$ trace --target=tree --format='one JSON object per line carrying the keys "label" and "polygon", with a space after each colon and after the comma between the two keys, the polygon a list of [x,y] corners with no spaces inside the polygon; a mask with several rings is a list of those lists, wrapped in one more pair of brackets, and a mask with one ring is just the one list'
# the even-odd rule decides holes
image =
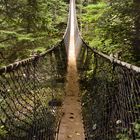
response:
{"label": "tree", "polygon": [[133,8],[135,16],[134,21],[134,36],[132,45],[133,45],[134,60],[137,62],[140,61],[140,1],[138,0],[134,0],[134,10]]}
{"label": "tree", "polygon": [[[57,42],[62,39],[63,33],[64,33],[67,21],[67,7],[66,2],[63,1],[65,0],[39,0],[41,1],[33,0],[1,0],[0,3],[0,13],[1,11],[0,18],[0,54],[0,61],[4,64],[12,63],[16,60],[22,59],[28,57],[29,57],[32,52],[40,51],[44,51],[44,50]],[[2,56],[4,56],[4,60]]]}
{"label": "tree", "polygon": [[[119,58],[125,61],[136,64],[136,65],[140,65],[140,37],[140,13],[140,1],[138,0],[111,0],[106,1],[98,2],[95,4],[90,4],[88,5],[83,8],[85,12],[83,17],[82,18],[83,28],[87,27],[84,21],[88,21],[89,31],[88,29],[86,33],[83,32],[85,38],[90,44],[92,46],[99,49],[99,50],[103,51],[108,54],[113,53],[115,54],[118,53],[120,57]],[[101,7],[99,6],[102,4],[100,3],[104,3],[104,6]],[[98,9],[96,12],[97,6],[98,8],[100,7],[100,10]]]}

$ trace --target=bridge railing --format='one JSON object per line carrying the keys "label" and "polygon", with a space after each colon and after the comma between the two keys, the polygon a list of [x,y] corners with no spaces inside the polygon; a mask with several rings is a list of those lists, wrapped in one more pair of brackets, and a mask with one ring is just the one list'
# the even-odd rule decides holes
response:
{"label": "bridge railing", "polygon": [[[68,54],[69,49],[70,39],[71,26],[72,22],[74,22],[73,25],[74,23],[74,27],[71,28],[74,28],[74,39],[75,49],[76,55],[78,58],[79,54],[82,44],[82,40],[80,34],[79,36],[79,31],[77,19],[76,12],[76,7],[75,0],[71,0],[69,6],[69,12],[68,17],[67,28],[66,28],[64,36],[63,35],[65,46]],[[75,21],[71,21],[71,17],[74,16],[74,20]],[[74,15],[70,14],[72,13],[73,10]],[[72,6],[73,4],[73,8]]]}
{"label": "bridge railing", "polygon": [[66,54],[63,40],[61,43],[49,50],[43,53],[34,56],[30,58],[7,66],[0,69],[0,139],[3,140],[50,140],[48,139],[54,140],[57,134],[59,124],[61,116],[61,107],[64,95],[64,84],[66,68]]}
{"label": "bridge railing", "polygon": [[79,70],[81,77],[81,87],[83,91],[83,113],[85,128],[85,132],[88,140],[111,140],[130,139],[135,140],[139,137],[140,115],[140,68],[122,61],[116,59],[106,55],[96,50],[91,48],[83,42],[83,46],[81,50],[80,56],[78,60],[78,64]]}

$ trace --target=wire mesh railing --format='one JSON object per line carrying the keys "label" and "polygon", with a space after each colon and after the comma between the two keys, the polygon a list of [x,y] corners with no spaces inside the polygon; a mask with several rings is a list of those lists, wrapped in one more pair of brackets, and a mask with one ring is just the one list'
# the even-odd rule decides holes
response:
{"label": "wire mesh railing", "polygon": [[66,54],[63,40],[60,44],[44,53],[36,55],[31,58],[12,64],[6,67],[0,68],[0,139],[3,140],[54,140],[57,134],[62,113],[61,110],[64,95],[64,85],[66,69]]}
{"label": "wire mesh railing", "polygon": [[137,140],[140,138],[140,83],[140,68],[129,64],[108,56],[95,50],[90,48],[84,42],[81,51],[80,56],[78,60],[78,66],[80,74],[81,79],[80,81],[83,94],[82,104],[83,108],[83,116],[85,128],[86,140],[122,140],[126,139]]}

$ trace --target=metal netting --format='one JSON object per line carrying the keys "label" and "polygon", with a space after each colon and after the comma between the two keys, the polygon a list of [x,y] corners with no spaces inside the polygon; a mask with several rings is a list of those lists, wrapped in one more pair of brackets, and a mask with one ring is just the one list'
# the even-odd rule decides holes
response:
{"label": "metal netting", "polygon": [[32,58],[21,61],[0,69],[0,140],[54,140],[58,132],[60,120],[62,115],[61,108],[64,96],[65,95],[64,90],[64,85],[66,69],[66,55],[63,40],[59,45],[48,51],[39,55],[33,56]]}
{"label": "metal netting", "polygon": [[140,68],[137,67],[110,57],[90,48],[85,44],[82,48],[78,62],[79,62],[79,70],[81,79],[80,81],[83,94],[82,104],[83,108],[83,116],[85,129],[86,139],[89,140],[126,140],[124,139],[131,140],[138,140],[140,137],[140,78]]}

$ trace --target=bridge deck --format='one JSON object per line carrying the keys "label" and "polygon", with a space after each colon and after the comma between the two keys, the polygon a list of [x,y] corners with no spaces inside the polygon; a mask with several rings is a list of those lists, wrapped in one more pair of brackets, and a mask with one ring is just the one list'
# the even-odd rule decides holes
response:
{"label": "bridge deck", "polygon": [[61,122],[58,138],[58,140],[83,140],[85,139],[84,136],[83,124],[82,123],[81,113],[80,98],[75,96],[67,96],[64,103],[64,115]]}
{"label": "bridge deck", "polygon": [[81,107],[79,93],[79,89],[78,76],[76,63],[75,40],[75,26],[74,22],[75,18],[75,13],[74,0],[71,0],[71,5],[70,9],[71,13],[70,18],[70,38],[68,54],[68,58],[67,79],[66,92],[66,96],[63,107],[64,115],[61,122],[59,134],[58,139],[61,140],[65,140],[69,139],[76,140],[84,140],[84,131],[83,127],[81,111]]}

